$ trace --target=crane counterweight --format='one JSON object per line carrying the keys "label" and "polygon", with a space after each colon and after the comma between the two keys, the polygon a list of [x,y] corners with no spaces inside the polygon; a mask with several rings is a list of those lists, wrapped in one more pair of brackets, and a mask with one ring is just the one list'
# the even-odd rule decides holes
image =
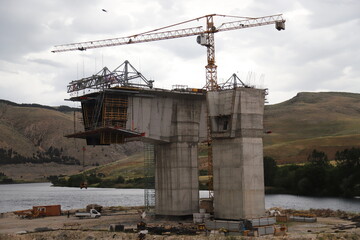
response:
{"label": "crane counterweight", "polygon": [[281,20],[283,21],[276,21],[275,23],[275,27],[278,31],[285,30],[285,20]]}

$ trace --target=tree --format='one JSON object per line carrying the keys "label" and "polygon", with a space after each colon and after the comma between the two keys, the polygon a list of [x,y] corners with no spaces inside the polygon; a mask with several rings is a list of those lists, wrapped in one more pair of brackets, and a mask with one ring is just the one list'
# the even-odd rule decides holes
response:
{"label": "tree", "polygon": [[90,175],[86,177],[86,179],[89,185],[90,183],[90,185],[93,184],[100,183],[102,181],[100,177],[99,179],[98,175],[97,177],[95,173],[91,173]]}
{"label": "tree", "polygon": [[340,187],[342,191],[342,195],[346,197],[352,197],[357,196],[360,192],[360,148],[354,148],[348,149],[344,149],[346,150],[336,152],[335,159],[337,163],[338,173],[339,177]]}
{"label": "tree", "polygon": [[67,186],[70,187],[78,187],[80,186],[82,182],[84,182],[85,179],[83,175],[81,174],[77,174],[79,175],[74,175],[70,176],[67,182]]}
{"label": "tree", "polygon": [[308,159],[307,159],[310,164],[313,165],[321,167],[328,167],[330,165],[329,162],[327,155],[323,152],[322,151],[318,151],[314,149],[310,155],[308,157]]}
{"label": "tree", "polygon": [[264,178],[265,186],[273,186],[275,177],[277,170],[277,164],[275,160],[273,158],[265,156],[263,160],[264,168]]}
{"label": "tree", "polygon": [[274,182],[274,186],[284,190],[288,193],[296,193],[297,185],[297,172],[303,167],[293,164],[289,165],[287,165],[279,167],[278,168],[276,172],[276,176]]}
{"label": "tree", "polygon": [[350,149],[346,149],[342,151],[337,151],[335,155],[335,159],[338,165],[342,167],[351,168],[360,168],[360,148],[354,148],[354,147]]}
{"label": "tree", "polygon": [[123,177],[120,175],[119,175],[116,182],[121,184],[125,183],[125,181],[124,177]]}
{"label": "tree", "polygon": [[305,177],[299,180],[297,185],[298,191],[299,194],[304,195],[311,195],[312,193],[312,184],[308,178]]}

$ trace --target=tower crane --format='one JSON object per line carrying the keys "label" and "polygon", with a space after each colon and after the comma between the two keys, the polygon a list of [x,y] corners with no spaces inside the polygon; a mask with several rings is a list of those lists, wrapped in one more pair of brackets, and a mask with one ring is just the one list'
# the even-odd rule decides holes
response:
{"label": "tower crane", "polygon": [[[88,49],[108,47],[163,40],[187,37],[193,36],[197,36],[197,42],[201,45],[207,48],[206,81],[204,88],[208,91],[214,91],[220,88],[217,82],[217,66],[215,63],[215,41],[214,34],[219,32],[242,29],[256,27],[266,25],[275,24],[275,27],[278,31],[285,30],[285,19],[283,19],[282,14],[258,17],[244,17],[214,14],[210,14],[204,16],[148,31],[145,32],[124,37],[113,38],[93,41],[88,41],[68,44],[58,45],[51,51],[54,53],[81,50],[79,51],[84,51]],[[208,137],[209,151],[208,155],[209,175],[212,175],[212,156],[211,141],[210,126],[208,122]],[[206,23],[205,27],[201,26],[173,29],[181,25],[196,22],[205,19]],[[215,26],[214,19],[216,17],[222,17],[228,19],[240,19],[235,21],[230,21],[224,22],[217,26]],[[212,178],[209,181],[210,198],[212,198]]]}
{"label": "tower crane", "polygon": [[[266,25],[275,24],[276,30],[285,30],[285,21],[281,14],[253,18],[249,17],[243,17],[215,14],[210,14],[204,16],[149,31],[124,37],[106,39],[59,45],[55,46],[52,51],[53,53],[79,50],[84,51],[88,49],[99,48],[147,42],[186,37],[193,36],[197,36],[197,42],[202,45],[207,47],[206,83],[204,89],[212,91],[218,89],[217,80],[217,67],[215,63],[215,41],[214,34],[218,32],[256,27]],[[206,27],[200,26],[180,29],[166,30],[180,25],[198,21],[203,19],[206,19]],[[214,17],[235,18],[242,19],[237,21],[224,22],[220,25],[216,27],[214,23]]]}

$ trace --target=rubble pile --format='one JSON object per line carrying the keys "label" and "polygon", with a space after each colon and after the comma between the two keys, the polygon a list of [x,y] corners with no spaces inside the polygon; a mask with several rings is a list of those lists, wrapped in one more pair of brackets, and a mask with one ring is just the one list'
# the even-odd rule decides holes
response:
{"label": "rubble pile", "polygon": [[274,208],[272,208],[269,210],[278,211],[282,213],[280,214],[289,215],[299,214],[304,215],[314,215],[318,217],[337,217],[343,219],[355,221],[359,222],[360,220],[360,212],[358,213],[346,212],[341,210],[321,209],[298,210],[290,209]]}

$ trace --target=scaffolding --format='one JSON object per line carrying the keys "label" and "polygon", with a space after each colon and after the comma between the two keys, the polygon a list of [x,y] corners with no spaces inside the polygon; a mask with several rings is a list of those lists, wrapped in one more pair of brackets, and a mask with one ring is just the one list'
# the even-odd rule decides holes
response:
{"label": "scaffolding", "polygon": [[103,127],[107,127],[111,126],[112,127],[125,129],[126,127],[127,115],[128,101],[128,97],[126,96],[122,96],[116,95],[106,94],[104,99],[102,113],[103,117],[102,121],[103,125]]}
{"label": "scaffolding", "polygon": [[155,200],[155,163],[154,146],[153,144],[145,143],[144,144],[144,177],[145,181],[144,188],[144,201],[145,209],[147,213],[154,214]]}

